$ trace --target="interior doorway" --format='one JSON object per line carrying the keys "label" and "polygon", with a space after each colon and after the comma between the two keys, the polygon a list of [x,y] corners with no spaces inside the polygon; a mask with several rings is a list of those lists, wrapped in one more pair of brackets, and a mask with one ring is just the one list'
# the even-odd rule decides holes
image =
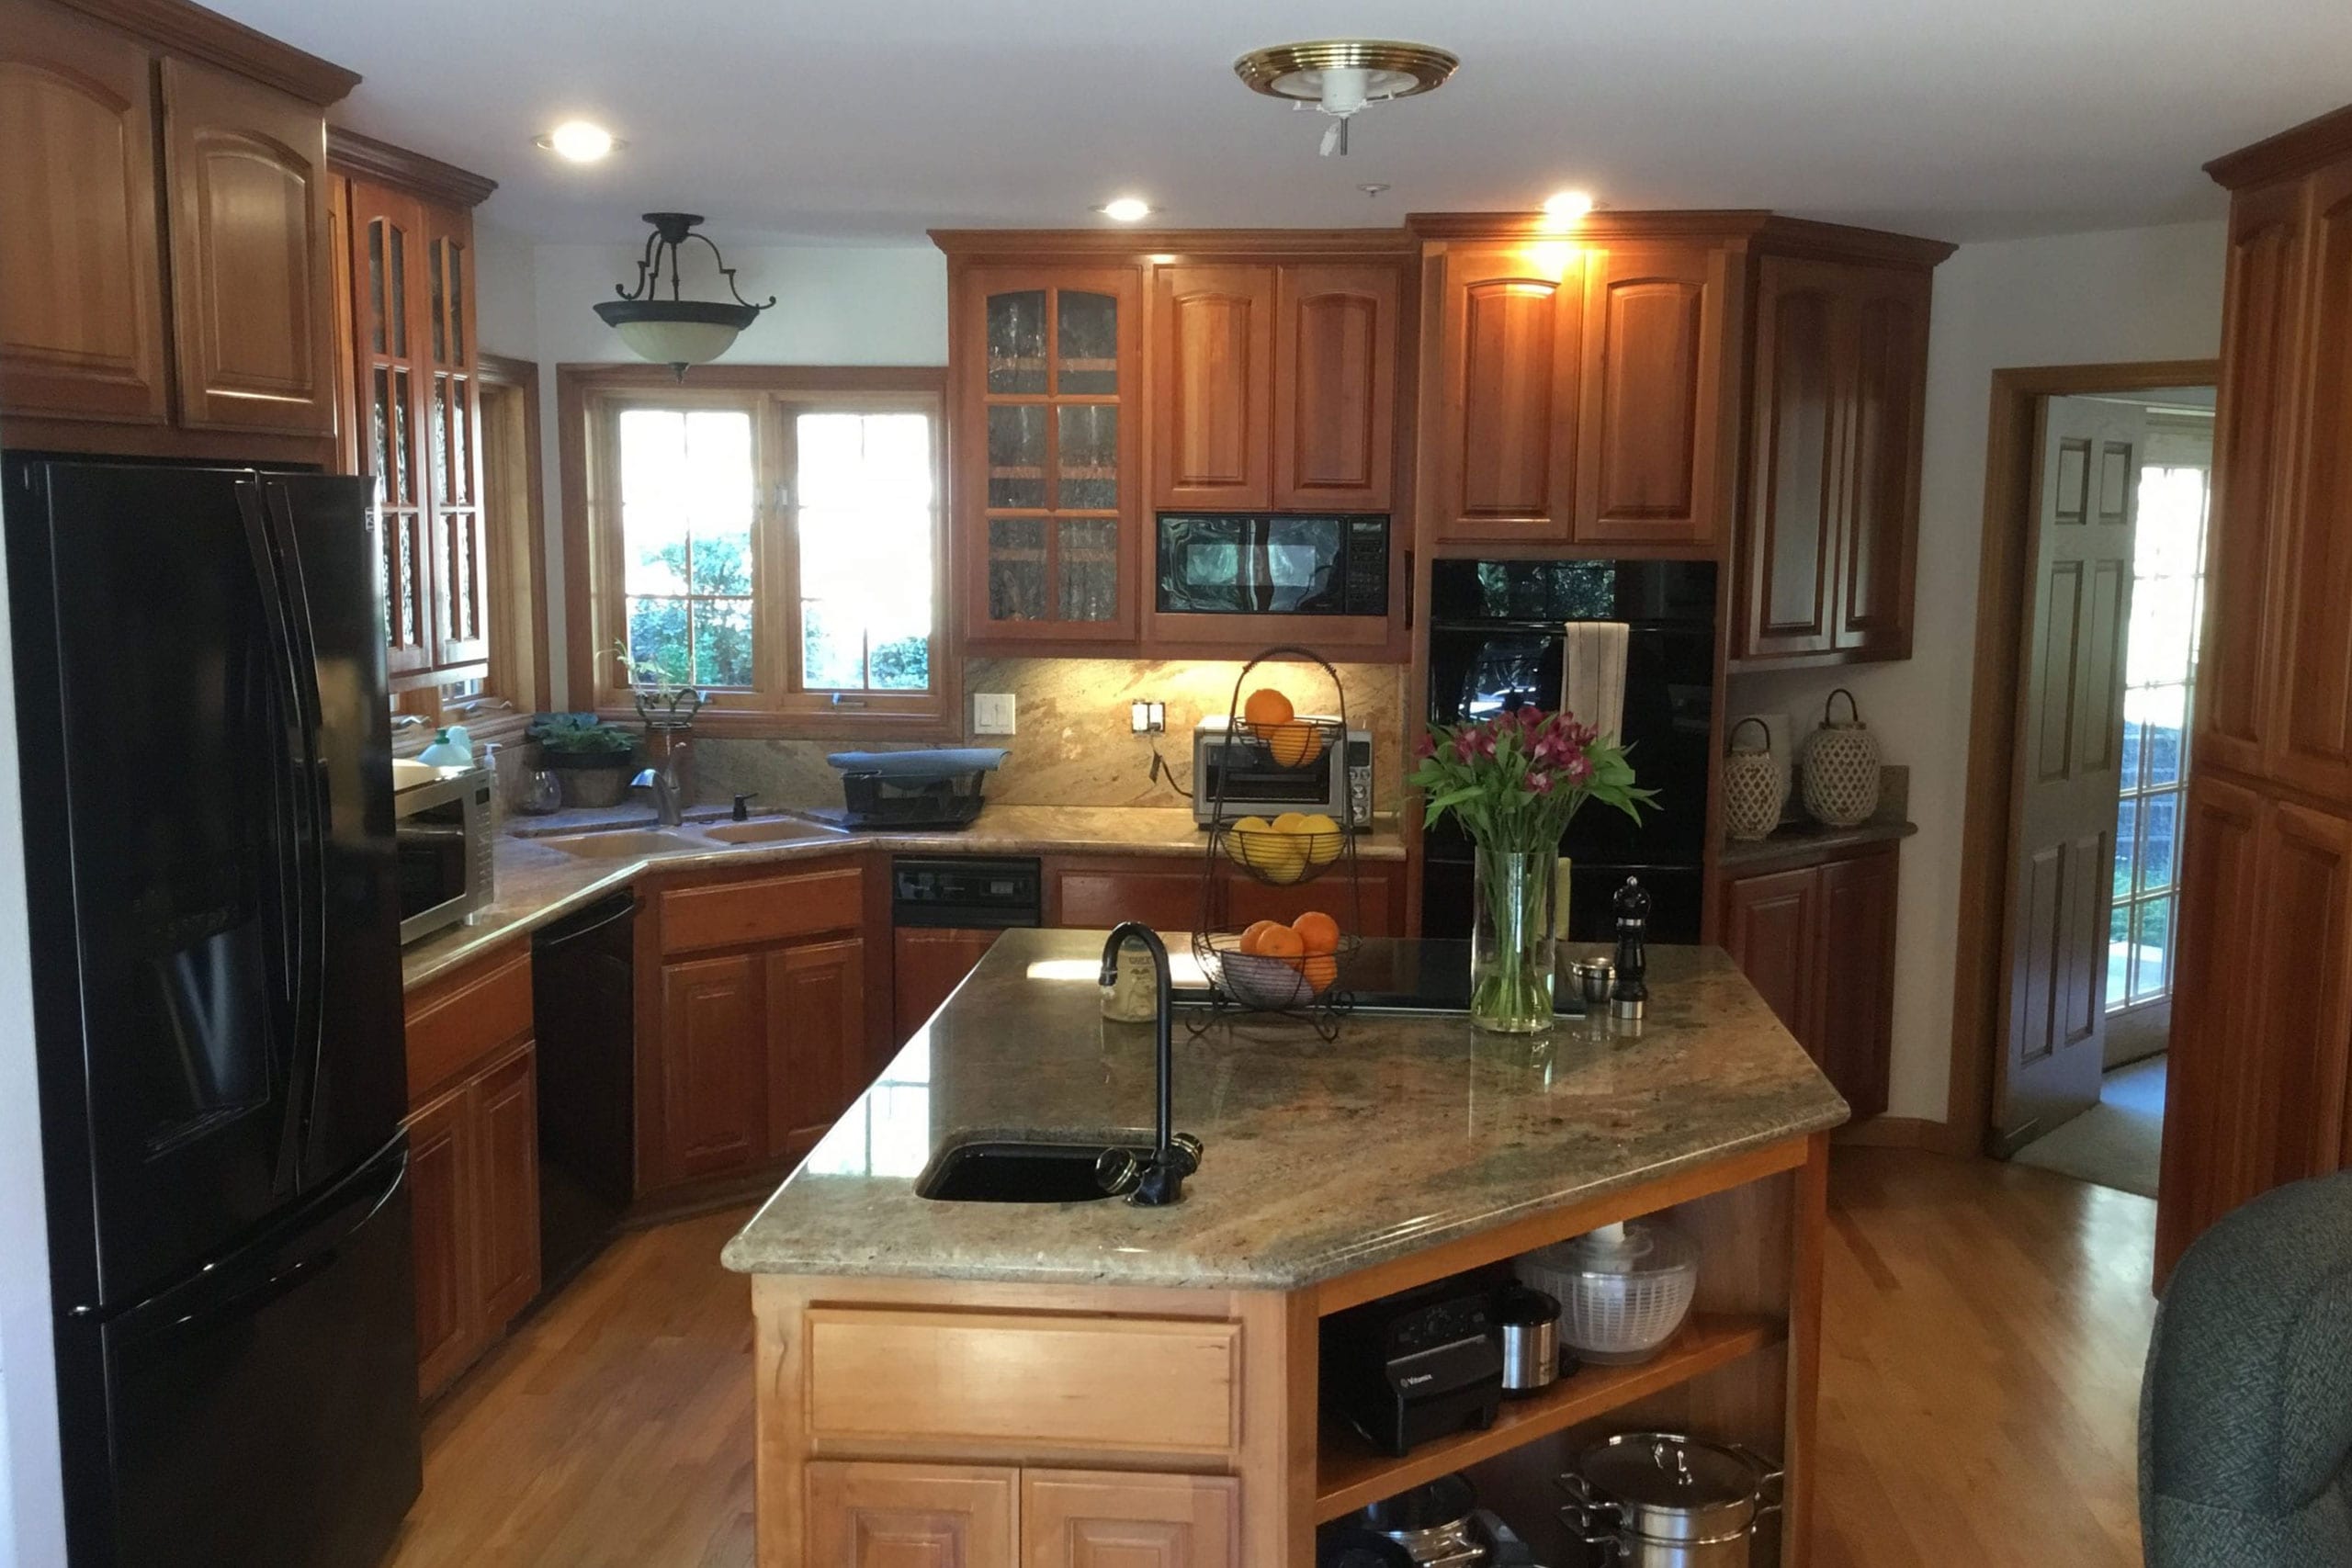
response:
{"label": "interior doorway", "polygon": [[1985,1150],[2153,1196],[2160,1160],[2162,1091],[2177,915],[2180,798],[2188,770],[2210,487],[2213,367],[2209,361],[2001,371],[1996,378],[1971,745],[1951,1117],[1956,1129],[1980,1128]]}

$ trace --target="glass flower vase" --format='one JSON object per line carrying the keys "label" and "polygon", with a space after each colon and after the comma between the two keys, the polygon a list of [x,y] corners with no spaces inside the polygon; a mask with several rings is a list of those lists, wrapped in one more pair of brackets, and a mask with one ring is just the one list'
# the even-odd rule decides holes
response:
{"label": "glass flower vase", "polygon": [[1506,852],[1479,845],[1475,857],[1475,920],[1472,940],[1472,1021],[1481,1029],[1504,1033],[1536,1033],[1548,1030],[1554,1021],[1553,987],[1557,935],[1555,926],[1556,852]]}

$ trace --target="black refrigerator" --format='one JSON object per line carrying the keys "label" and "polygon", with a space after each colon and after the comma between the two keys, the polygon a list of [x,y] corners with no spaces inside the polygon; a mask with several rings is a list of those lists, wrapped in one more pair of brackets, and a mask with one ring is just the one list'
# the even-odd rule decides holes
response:
{"label": "black refrigerator", "polygon": [[368,492],[357,479],[10,456],[2,464],[69,1560],[82,1568],[370,1568],[383,1553],[421,1483],[385,647]]}

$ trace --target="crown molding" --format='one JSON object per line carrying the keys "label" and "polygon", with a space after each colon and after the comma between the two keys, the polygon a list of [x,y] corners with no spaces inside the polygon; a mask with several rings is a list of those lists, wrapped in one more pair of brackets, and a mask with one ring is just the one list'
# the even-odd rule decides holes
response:
{"label": "crown molding", "polygon": [[332,124],[327,129],[328,165],[336,172],[397,186],[410,193],[467,209],[478,206],[497,188],[497,181],[459,167]]}
{"label": "crown molding", "polygon": [[1034,258],[1057,256],[1136,261],[1148,256],[1172,255],[1187,259],[1216,257],[1412,256],[1419,249],[1413,236],[1404,229],[1208,229],[1157,230],[1123,229],[932,230],[928,234],[937,247],[951,256]]}
{"label": "crown molding", "polygon": [[64,6],[125,30],[171,51],[198,59],[266,84],[323,108],[342,100],[362,81],[360,75],[187,0],[59,0]]}
{"label": "crown molding", "polygon": [[1771,213],[1759,209],[1623,211],[1607,209],[1593,211],[1565,227],[1541,212],[1424,212],[1407,215],[1408,230],[1422,240],[1569,241],[1660,238],[1718,238],[1733,240],[1751,238],[1771,220]]}
{"label": "crown molding", "polygon": [[2203,164],[2204,170],[2217,183],[2233,191],[2301,175],[2352,153],[2352,105],[2305,122]]}
{"label": "crown molding", "polygon": [[1777,253],[1803,254],[1830,260],[1871,262],[1933,268],[1959,248],[1952,243],[1818,220],[1773,216],[1758,233],[1758,244]]}

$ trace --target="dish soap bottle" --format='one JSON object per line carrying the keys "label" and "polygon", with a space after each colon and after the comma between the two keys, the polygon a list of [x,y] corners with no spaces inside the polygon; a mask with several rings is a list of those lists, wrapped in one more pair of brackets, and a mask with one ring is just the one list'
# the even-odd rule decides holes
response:
{"label": "dish soap bottle", "polygon": [[439,767],[469,767],[473,760],[469,738],[462,727],[453,726],[438,729],[435,740],[419,752],[417,761],[429,766]]}

